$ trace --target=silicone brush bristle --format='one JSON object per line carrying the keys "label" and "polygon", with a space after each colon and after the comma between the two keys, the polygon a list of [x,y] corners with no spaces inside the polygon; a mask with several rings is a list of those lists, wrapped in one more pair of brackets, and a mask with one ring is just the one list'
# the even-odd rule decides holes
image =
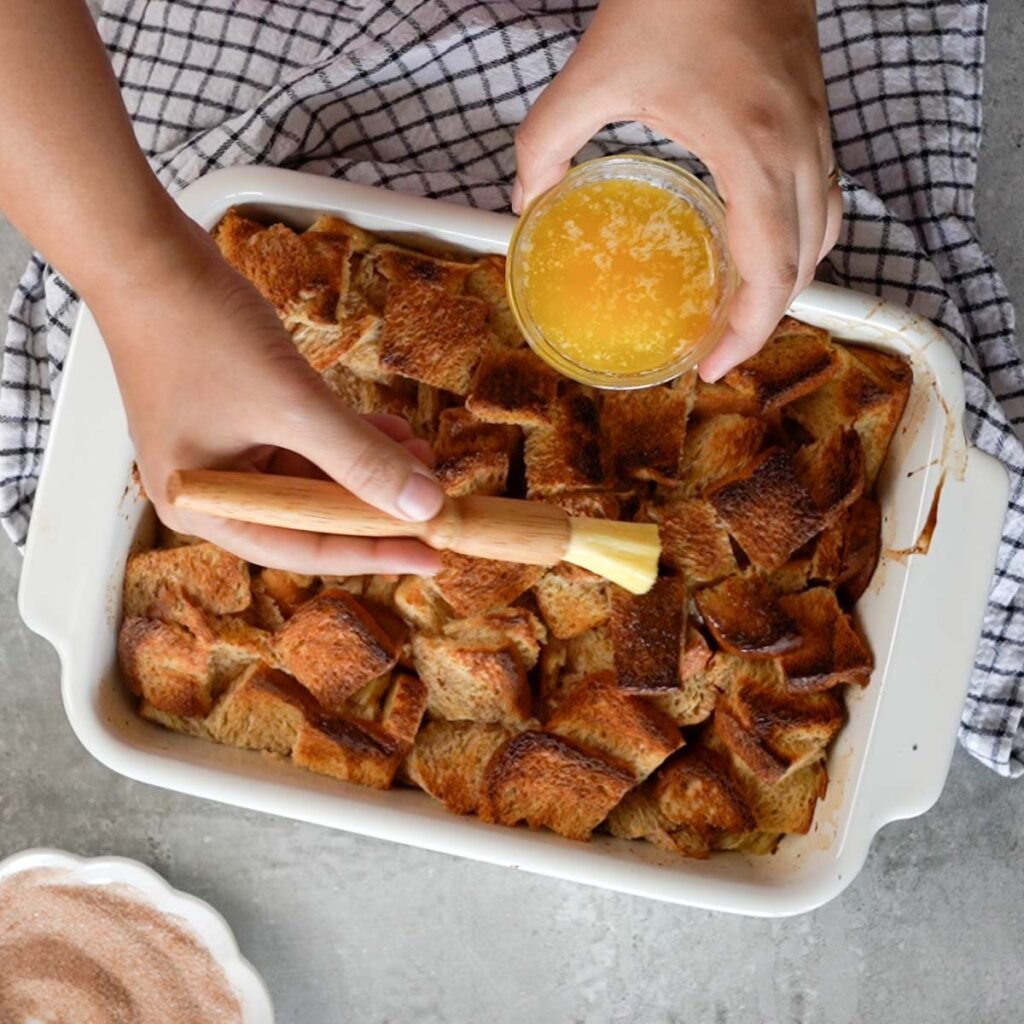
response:
{"label": "silicone brush bristle", "polygon": [[615,583],[634,594],[645,594],[656,581],[661,550],[658,527],[653,524],[620,522],[595,519],[572,519],[570,540],[564,560],[593,572]]}

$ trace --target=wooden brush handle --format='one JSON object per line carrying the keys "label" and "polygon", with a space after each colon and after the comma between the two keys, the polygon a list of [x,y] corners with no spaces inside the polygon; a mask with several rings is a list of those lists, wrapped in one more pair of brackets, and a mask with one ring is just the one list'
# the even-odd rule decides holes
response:
{"label": "wooden brush handle", "polygon": [[447,500],[438,515],[429,521],[413,522],[397,519],[366,503],[331,481],[253,473],[198,470],[174,472],[167,487],[172,506],[235,520],[320,533],[368,537],[414,537],[434,548],[483,558],[540,565],[554,565],[563,558],[570,542],[570,520],[566,513],[556,507],[536,502],[494,497],[474,496]]}

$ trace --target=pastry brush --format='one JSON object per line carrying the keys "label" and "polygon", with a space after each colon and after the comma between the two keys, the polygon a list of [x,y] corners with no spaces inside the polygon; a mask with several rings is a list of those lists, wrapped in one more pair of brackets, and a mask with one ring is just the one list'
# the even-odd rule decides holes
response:
{"label": "pastry brush", "polygon": [[486,559],[549,566],[565,561],[596,573],[635,594],[646,593],[656,580],[660,549],[657,525],[572,517],[556,506],[539,502],[499,497],[473,496],[446,499],[441,511],[431,520],[414,522],[397,519],[361,500],[331,481],[251,473],[198,470],[174,472],[169,482],[169,497],[173,507],[259,524],[321,533],[369,537],[414,537],[433,548]]}

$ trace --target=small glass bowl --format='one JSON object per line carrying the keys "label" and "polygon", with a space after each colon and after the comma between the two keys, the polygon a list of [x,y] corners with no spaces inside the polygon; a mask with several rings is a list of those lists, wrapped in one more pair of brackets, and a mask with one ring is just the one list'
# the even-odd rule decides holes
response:
{"label": "small glass bowl", "polygon": [[[599,158],[583,163],[572,169],[563,180],[533,203],[518,221],[510,243],[506,268],[506,285],[510,306],[521,330],[533,350],[546,362],[565,376],[582,383],[603,389],[634,389],[665,383],[693,369],[715,347],[727,324],[729,302],[739,281],[726,244],[725,208],[720,198],[692,174],[666,161],[637,154]],[[523,283],[525,262],[537,216],[569,192],[584,185],[604,180],[632,180],[644,182],[671,192],[697,211],[709,231],[718,259],[718,294],[707,332],[673,360],[663,365],[632,374],[617,373],[589,368],[571,359],[545,337],[531,315]]]}

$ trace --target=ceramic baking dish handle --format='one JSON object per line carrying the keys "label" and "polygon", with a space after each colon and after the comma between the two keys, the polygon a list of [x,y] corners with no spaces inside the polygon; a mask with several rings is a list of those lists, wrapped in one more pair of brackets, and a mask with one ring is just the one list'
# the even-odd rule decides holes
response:
{"label": "ceramic baking dish handle", "polygon": [[917,816],[932,807],[942,791],[956,744],[956,732],[973,664],[1003,527],[1009,487],[1006,471],[997,460],[973,448],[968,450],[965,470],[959,479],[948,471],[940,499],[937,522],[928,554],[911,556],[915,562],[902,597],[900,626],[886,670],[886,679],[911,678],[913,685],[886,686],[876,712],[871,739],[872,755],[867,761],[856,806],[868,818],[872,833],[887,822]]}

